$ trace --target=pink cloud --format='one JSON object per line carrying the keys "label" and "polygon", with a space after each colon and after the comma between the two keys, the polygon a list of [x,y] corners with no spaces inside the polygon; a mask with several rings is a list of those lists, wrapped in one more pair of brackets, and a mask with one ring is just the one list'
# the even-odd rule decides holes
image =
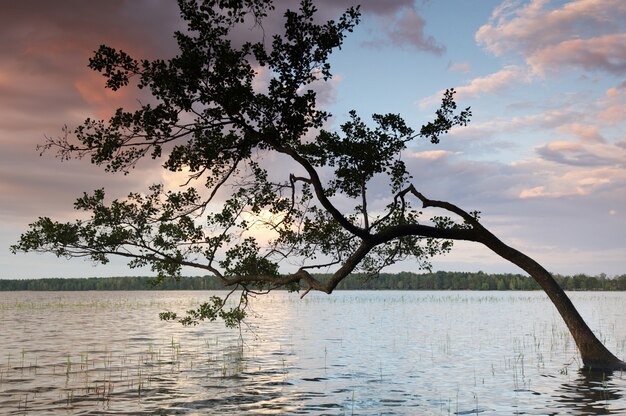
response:
{"label": "pink cloud", "polygon": [[444,150],[434,150],[430,151],[408,152],[408,157],[417,159],[438,160],[450,156],[463,154],[460,152],[456,152]]}
{"label": "pink cloud", "polygon": [[609,35],[587,39],[581,39],[567,40],[538,50],[528,56],[528,62],[537,72],[543,72],[547,69],[556,70],[570,66],[576,66],[591,71],[600,70],[618,75],[626,73],[626,32],[621,34]]}
{"label": "pink cloud", "polygon": [[535,149],[536,153],[544,160],[566,165],[591,167],[596,166],[626,166],[626,149],[622,149],[619,145],[599,142],[585,142],[556,141],[540,146]]}
{"label": "pink cloud", "polygon": [[566,141],[555,141],[544,146],[551,151],[556,151],[571,152],[580,150],[583,147],[579,144]]}
{"label": "pink cloud", "polygon": [[626,116],[626,104],[620,103],[616,104],[611,104],[599,114],[599,117],[604,120],[611,124],[615,124],[623,122]]}
{"label": "pink cloud", "polygon": [[[512,65],[506,66],[497,72],[481,77],[477,77],[471,80],[468,84],[456,87],[456,99],[459,100],[477,97],[484,94],[491,94],[498,93],[502,91],[530,81],[530,75],[527,68]],[[425,98],[420,101],[420,107],[423,108],[433,105],[439,104],[444,91],[440,89],[437,93]]]}
{"label": "pink cloud", "polygon": [[623,123],[626,119],[626,81],[615,87],[611,88],[606,91],[606,98],[602,104],[602,108],[597,117],[605,123],[611,125],[617,125]]}
{"label": "pink cloud", "polygon": [[603,143],[606,141],[599,132],[599,127],[594,125],[590,125],[579,123],[573,123],[569,124],[564,124],[558,127],[557,131],[567,134],[571,134],[583,141],[590,142],[594,142]]}
{"label": "pink cloud", "polygon": [[111,115],[112,111],[119,107],[128,105],[136,99],[136,95],[132,88],[125,88],[115,91],[110,89],[104,88],[104,79],[100,74],[93,72],[87,72],[73,82],[75,89],[79,93],[85,104],[93,108],[97,108],[103,119]]}
{"label": "pink cloud", "polygon": [[501,70],[483,77],[479,77],[475,78],[467,85],[456,88],[457,94],[457,99],[475,97],[484,93],[495,93],[508,88],[524,83],[528,82],[528,73],[526,69],[518,66],[506,66]]}
{"label": "pink cloud", "polygon": [[179,20],[173,2],[157,0],[148,2],[139,0],[135,2],[108,1],[91,3],[76,1],[58,3],[45,1],[14,2],[4,5],[0,18],[2,41],[0,45],[0,141],[3,146],[0,156],[0,181],[4,197],[0,199],[0,211],[5,218],[14,218],[13,224],[31,221],[41,214],[58,217],[73,216],[72,201],[82,191],[87,191],[99,186],[105,186],[121,197],[131,188],[140,189],[154,179],[153,164],[142,164],[128,177],[117,175],[103,175],[101,168],[93,166],[87,161],[74,161],[62,163],[55,159],[52,151],[40,158],[35,146],[43,143],[45,136],[55,137],[61,135],[64,124],[74,127],[88,117],[109,117],[113,109],[120,106],[135,108],[138,95],[130,91],[113,92],[104,89],[104,78],[87,67],[88,59],[101,43],[106,43],[117,48],[123,48],[137,57],[152,56],[166,56],[171,53],[173,41],[172,34]]}
{"label": "pink cloud", "polygon": [[587,38],[614,31],[616,26],[623,27],[623,18],[626,14],[626,3],[620,0],[576,0],[563,4],[559,7],[553,2],[542,0],[532,0],[520,7],[521,2],[508,0],[494,10],[488,24],[482,26],[476,33],[476,40],[494,54],[501,55],[510,51],[516,51],[529,52],[570,39],[581,38]]}
{"label": "pink cloud", "polygon": [[522,199],[539,197],[546,196],[548,195],[545,186],[538,186],[529,189],[525,189],[520,192],[519,197]]}
{"label": "pink cloud", "polygon": [[[513,163],[516,172],[524,172],[519,183],[526,183],[518,192],[518,197],[523,199],[532,198],[556,198],[578,196],[599,195],[603,192],[622,192],[626,187],[626,149],[618,144],[594,141],[587,141],[583,140],[576,142],[558,140],[539,146],[534,150],[537,157]],[[573,126],[575,130],[580,126]]]}
{"label": "pink cloud", "polygon": [[614,87],[610,88],[606,91],[606,96],[609,97],[617,97],[625,93],[626,91],[626,81],[623,81],[618,85]]}
{"label": "pink cloud", "polygon": [[[593,195],[591,200],[600,198],[602,194],[611,194],[622,191],[626,186],[626,170],[623,166],[615,165],[596,165],[592,166],[581,164],[575,165],[563,164],[546,158],[540,157],[517,162],[513,166],[517,176],[517,198],[524,199],[536,199],[545,198],[554,199],[584,196],[589,197]],[[563,147],[556,144],[555,148]]]}
{"label": "pink cloud", "polygon": [[510,53],[521,55],[538,73],[546,69],[555,70],[567,69],[573,66],[589,70],[596,70],[619,74],[626,73],[626,50],[623,46],[626,34],[626,2],[619,0],[576,0],[564,4],[560,4],[544,0],[533,0],[520,7],[520,2],[506,1],[494,11],[488,24],[482,26],[476,33],[476,40],[489,51],[498,56]]}

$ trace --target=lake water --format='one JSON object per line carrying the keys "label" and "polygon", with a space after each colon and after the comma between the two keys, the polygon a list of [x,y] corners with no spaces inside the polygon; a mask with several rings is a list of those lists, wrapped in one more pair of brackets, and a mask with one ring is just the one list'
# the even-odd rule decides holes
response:
{"label": "lake water", "polygon": [[[582,372],[574,343],[557,313],[543,292],[337,292],[330,296],[311,292],[301,301],[296,294],[279,292],[253,300],[253,313],[243,330],[227,330],[220,321],[187,328],[176,323],[159,321],[157,313],[166,310],[185,311],[213,294],[195,291],[167,292],[148,291],[144,292],[0,292],[0,414],[86,415],[91,414],[194,414],[367,415],[559,415],[626,414],[626,374],[601,375]],[[601,339],[620,359],[626,357],[626,293],[571,293],[575,305]]]}

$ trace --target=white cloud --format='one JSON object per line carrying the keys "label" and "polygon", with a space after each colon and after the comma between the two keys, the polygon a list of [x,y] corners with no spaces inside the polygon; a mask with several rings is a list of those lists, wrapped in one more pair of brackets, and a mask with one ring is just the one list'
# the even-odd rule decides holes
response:
{"label": "white cloud", "polygon": [[332,105],[336,102],[338,89],[343,79],[342,75],[335,75],[327,81],[320,79],[302,88],[302,90],[313,90],[316,94],[316,102],[318,107],[322,109]]}
{"label": "white cloud", "polygon": [[458,63],[453,63],[455,64],[450,63],[448,67],[448,71],[450,72],[463,73],[467,73],[471,72],[471,67],[469,63],[464,62],[460,62]]}

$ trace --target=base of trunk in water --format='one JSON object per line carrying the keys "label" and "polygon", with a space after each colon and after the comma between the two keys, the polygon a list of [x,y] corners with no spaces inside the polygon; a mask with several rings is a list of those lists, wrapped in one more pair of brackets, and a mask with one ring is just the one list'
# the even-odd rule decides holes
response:
{"label": "base of trunk in water", "polygon": [[496,253],[526,271],[540,286],[550,299],[563,319],[578,348],[583,364],[583,368],[592,371],[626,371],[626,362],[619,359],[605,347],[601,341],[596,337],[577,310],[569,298],[550,273],[532,258],[505,244],[482,226],[475,221],[474,225],[480,236],[479,241]]}
{"label": "base of trunk in water", "polygon": [[601,371],[605,372],[622,371],[626,371],[626,362],[617,359],[609,361],[603,360],[598,361],[594,360],[588,360],[584,362],[583,370],[590,371]]}

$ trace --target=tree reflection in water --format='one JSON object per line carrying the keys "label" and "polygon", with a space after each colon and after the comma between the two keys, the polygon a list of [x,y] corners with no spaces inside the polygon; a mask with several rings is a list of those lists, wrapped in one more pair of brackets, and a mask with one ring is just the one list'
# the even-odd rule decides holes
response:
{"label": "tree reflection in water", "polygon": [[621,388],[613,382],[615,378],[621,379],[626,375],[622,372],[608,373],[600,371],[579,370],[577,378],[561,385],[555,392],[556,407],[560,409],[567,409],[569,414],[591,415],[626,414],[626,406],[615,407],[620,404],[620,400],[623,396],[623,392]]}

